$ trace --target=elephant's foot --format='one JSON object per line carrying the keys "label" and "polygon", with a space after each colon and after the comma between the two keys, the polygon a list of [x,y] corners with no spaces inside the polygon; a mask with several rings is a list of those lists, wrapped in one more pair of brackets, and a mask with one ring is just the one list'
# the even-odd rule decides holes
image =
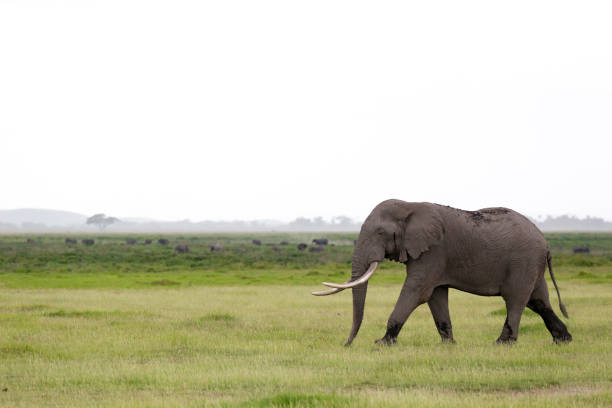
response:
{"label": "elephant's foot", "polygon": [[395,337],[390,337],[384,336],[384,337],[375,341],[375,344],[390,346],[395,345],[397,342],[397,338]]}
{"label": "elephant's foot", "polygon": [[496,344],[508,345],[512,345],[517,342],[515,341],[518,339],[509,337],[504,338],[500,337],[496,340]]}
{"label": "elephant's foot", "polygon": [[554,343],[559,344],[567,344],[571,342],[573,338],[569,332],[567,332],[562,335],[557,337],[553,337],[553,339]]}

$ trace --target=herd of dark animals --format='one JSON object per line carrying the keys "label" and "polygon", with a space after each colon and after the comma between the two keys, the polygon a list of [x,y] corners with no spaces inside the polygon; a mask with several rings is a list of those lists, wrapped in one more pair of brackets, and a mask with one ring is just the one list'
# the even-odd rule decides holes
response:
{"label": "herd of dark animals", "polygon": [[[330,244],[328,238],[316,238],[312,240],[312,244],[310,247],[305,243],[299,243],[296,248],[301,251],[309,248],[309,252],[325,252],[325,246],[334,246],[334,244]],[[189,246],[185,244],[179,244],[174,247],[174,250],[178,253],[186,253],[190,252]],[[222,252],[225,248],[220,245],[214,244],[210,246],[210,252]],[[74,245],[78,244],[78,240],[75,238],[65,238],[65,245]],[[86,246],[91,246],[95,244],[95,239],[82,239],[81,243]],[[161,238],[156,242],[160,245],[166,246],[170,244],[169,239]],[[265,246],[269,246],[276,251],[281,251],[282,249],[274,243],[266,243]],[[129,238],[125,240],[127,245],[135,245],[139,242],[133,238]],[[250,242],[255,246],[259,246],[264,245],[260,239],[254,239]],[[153,242],[150,238],[143,241],[143,245],[149,245]],[[32,238],[27,238],[27,244],[33,244],[37,242]],[[289,245],[289,241],[283,240],[278,245],[283,246]],[[245,248],[239,248],[237,252],[245,252]],[[354,246],[357,241],[353,241]]]}
{"label": "herd of dark animals", "polygon": [[[312,245],[309,249],[310,252],[323,252],[326,245],[333,246],[327,238],[316,238],[312,240]],[[579,246],[573,248],[573,254],[590,254],[590,248],[587,246]],[[185,244],[177,244],[174,249],[178,253],[186,253],[190,252],[189,246]],[[225,247],[218,245],[210,245],[210,252],[222,252]],[[82,239],[81,243],[86,246],[91,246],[95,244],[95,239]],[[65,238],[65,244],[70,245],[78,244],[78,240],[74,238]],[[157,242],[161,245],[165,246],[170,244],[169,240],[161,237]],[[296,248],[301,251],[305,250],[309,246],[305,243],[299,243]],[[250,242],[255,246],[259,246],[264,245],[260,239],[254,239]],[[131,245],[135,245],[139,242],[133,238],[126,239],[126,244]],[[282,249],[272,243],[266,243],[265,246],[271,246],[275,250],[279,251]],[[37,241],[32,238],[27,238],[26,242],[31,245]],[[143,241],[143,245],[149,245],[153,242],[150,238]],[[289,241],[282,241],[277,245],[284,246],[289,245]],[[240,247],[239,252],[244,252],[244,249]],[[353,241],[353,245],[355,245],[357,241]]]}

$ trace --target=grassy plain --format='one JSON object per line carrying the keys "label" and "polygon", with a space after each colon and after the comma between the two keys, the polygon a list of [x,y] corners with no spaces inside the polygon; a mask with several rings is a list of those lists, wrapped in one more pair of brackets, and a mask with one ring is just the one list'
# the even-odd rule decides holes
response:
{"label": "grassy plain", "polygon": [[[503,300],[451,291],[449,301],[457,345],[441,345],[427,306],[415,310],[400,335],[398,345],[391,348],[375,346],[373,340],[381,337],[403,280],[402,265],[386,262],[370,284],[363,326],[351,349],[342,347],[351,325],[350,292],[317,299],[308,292],[321,289],[321,280],[345,280],[349,273],[353,234],[327,235],[334,246],[319,254],[295,249],[297,242],[310,242],[313,236],[306,234],[261,234],[256,236],[234,235],[170,236],[171,246],[141,244],[146,237],[98,236],[94,246],[66,245],[63,236],[0,236],[0,406],[284,406],[288,407],[469,406],[606,406],[612,405],[612,354],[610,349],[612,305],[612,234],[549,234],[555,272],[570,319],[566,321],[575,341],[566,346],[555,346],[539,317],[526,311],[522,319],[518,344],[511,347],[494,345],[504,320]],[[572,246],[590,245],[590,255],[572,255]],[[179,243],[190,244],[189,254],[177,254],[172,247]],[[223,253],[210,252],[211,243],[225,246]],[[249,244],[253,238],[263,240],[262,247]],[[125,238],[138,238],[138,245],[128,245]],[[551,297],[556,309],[556,298],[551,284]],[[290,245],[277,245],[286,239]]]}

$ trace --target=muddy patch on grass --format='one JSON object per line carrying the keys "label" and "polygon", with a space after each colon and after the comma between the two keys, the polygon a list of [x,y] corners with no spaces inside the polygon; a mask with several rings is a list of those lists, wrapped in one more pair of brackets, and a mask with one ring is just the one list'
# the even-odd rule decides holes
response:
{"label": "muddy patch on grass", "polygon": [[271,397],[255,399],[251,399],[242,403],[240,406],[259,407],[289,407],[293,408],[320,407],[347,407],[351,406],[351,400],[346,397],[337,395],[313,394],[282,393]]}
{"label": "muddy patch on grass", "polygon": [[28,344],[16,343],[11,343],[1,346],[0,347],[0,356],[3,357],[17,356],[20,357],[28,355],[38,354],[34,347]]}
{"label": "muddy patch on grass", "polygon": [[150,282],[151,285],[158,286],[176,286],[180,285],[180,282],[170,280],[166,279],[160,279],[162,280],[158,280]]}
{"label": "muddy patch on grass", "polygon": [[582,386],[556,386],[520,391],[508,391],[503,393],[514,395],[512,396],[549,396],[562,397],[579,396],[583,397],[591,395],[594,395],[607,390],[604,386],[595,386],[586,385]]}
{"label": "muddy patch on grass", "polygon": [[42,315],[46,317],[59,318],[75,318],[98,319],[116,317],[153,316],[152,314],[145,312],[141,312],[121,311],[117,310],[111,311],[89,310],[69,310],[59,309],[57,310],[43,313]]}
{"label": "muddy patch on grass", "polygon": [[180,325],[184,327],[191,328],[203,328],[208,327],[212,325],[219,324],[226,325],[235,324],[239,323],[237,317],[231,314],[227,313],[209,313],[209,314],[199,317],[183,321]]}
{"label": "muddy patch on grass", "polygon": [[30,305],[23,305],[7,306],[0,309],[0,311],[8,313],[24,313],[37,312],[51,308],[50,306],[42,304],[32,304]]}

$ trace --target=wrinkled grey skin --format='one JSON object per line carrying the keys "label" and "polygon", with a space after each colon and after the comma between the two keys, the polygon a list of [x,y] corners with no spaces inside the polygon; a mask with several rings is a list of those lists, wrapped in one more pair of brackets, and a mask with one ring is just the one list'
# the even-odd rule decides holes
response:
{"label": "wrinkled grey skin", "polygon": [[[542,317],[555,342],[568,342],[573,339],[566,327],[552,310],[545,278],[545,270],[547,263],[555,286],[549,247],[543,235],[533,223],[517,212],[504,208],[489,208],[476,211],[466,211],[430,203],[411,203],[398,200],[388,200],[379,204],[371,213],[362,226],[353,256],[351,281],[358,279],[372,262],[387,259],[405,263],[407,276],[394,309],[389,318],[385,335],[377,343],[390,345],[396,343],[397,336],[408,317],[417,306],[427,302],[443,342],[454,342],[448,307],[448,287],[483,296],[501,296],[506,303],[507,317],[497,343],[513,343],[517,338],[521,316],[526,306]],[[350,345],[357,334],[362,321],[368,282],[353,288],[353,325],[346,346]],[[559,297],[560,309],[567,316]]]}

